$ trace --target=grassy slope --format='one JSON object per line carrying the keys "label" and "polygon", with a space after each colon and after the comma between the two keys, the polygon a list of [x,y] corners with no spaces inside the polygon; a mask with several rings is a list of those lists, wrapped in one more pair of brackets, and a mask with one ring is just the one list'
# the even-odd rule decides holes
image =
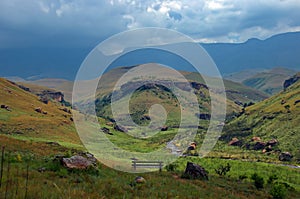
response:
{"label": "grassy slope", "polygon": [[[263,93],[249,87],[247,87],[239,83],[233,82],[228,80],[224,80],[227,98],[227,113],[231,114],[233,112],[239,112],[242,108],[235,102],[241,103],[245,103],[251,101],[257,102],[268,97]],[[168,99],[168,93],[164,93],[165,91],[158,90],[153,88],[150,95],[149,92],[141,91],[135,92],[137,93],[131,97],[130,103],[135,105],[134,111],[143,113],[148,112],[149,104],[153,104],[165,101],[164,105],[168,113],[176,111],[179,108],[176,108],[176,100],[172,99]],[[111,117],[110,104],[103,102],[105,98],[107,99],[113,88],[116,82],[123,74],[127,72],[131,68],[121,68],[116,68],[104,74],[100,81],[97,96],[100,100],[98,104],[98,112],[100,116],[107,117]],[[202,88],[196,94],[198,98],[200,105],[200,109],[201,113],[209,113],[210,107],[210,101],[209,92],[207,88]],[[205,84],[204,80],[198,73],[181,71],[187,80]],[[140,110],[136,110],[139,108],[140,106]],[[175,122],[171,122],[169,119],[169,122],[173,123]],[[165,99],[158,99],[163,98]]]}
{"label": "grassy slope", "polygon": [[[214,169],[224,164],[229,160],[212,159],[180,158],[177,163],[179,167],[177,172],[149,173],[141,175],[148,181],[145,185],[133,187],[129,185],[137,175],[135,174],[122,173],[100,165],[98,172],[90,171],[69,171],[51,162],[54,154],[68,153],[72,147],[78,147],[79,141],[72,123],[61,122],[71,117],[59,109],[59,105],[51,103],[47,105],[39,101],[37,97],[17,87],[4,79],[0,79],[0,88],[1,104],[9,105],[12,110],[11,112],[0,108],[0,122],[2,133],[0,137],[0,145],[6,144],[6,150],[10,152],[9,159],[11,163],[9,185],[7,190],[8,198],[25,198],[26,164],[29,163],[28,198],[144,198],[265,198],[269,197],[268,188],[260,191],[255,189],[251,180],[238,181],[238,175],[244,175],[248,177],[257,170],[264,176],[265,180],[275,172],[279,174],[284,173],[284,180],[299,190],[296,185],[300,183],[297,177],[300,173],[295,170],[284,168],[276,165],[272,166],[261,163],[245,163],[238,161],[230,162],[233,170],[229,177],[219,177],[214,173]],[[143,147],[145,153],[160,146],[156,144],[161,142],[162,138],[171,137],[173,132],[165,132],[163,136],[154,136],[150,141],[142,142],[121,133],[116,132],[111,128],[114,134],[111,138],[112,141],[128,150],[136,150]],[[202,181],[184,180],[177,177],[181,175],[187,161],[192,161],[203,165],[210,173],[210,180],[206,182]],[[48,115],[42,115],[33,110],[38,106],[47,111]],[[300,193],[293,191],[289,193],[288,198],[297,198]],[[7,188],[3,185],[0,189],[0,197],[4,197]],[[54,146],[44,141],[56,141],[65,146]],[[40,174],[36,169],[44,167],[48,170]],[[3,184],[7,185],[6,174],[3,179]],[[23,135],[15,135],[17,131],[23,132]],[[17,160],[18,154],[20,154],[21,160]],[[4,165],[6,170],[7,158]]]}
{"label": "grassy slope", "polygon": [[[254,105],[246,108],[246,110],[244,114],[238,118],[232,121],[225,129],[226,133],[229,137],[236,137],[248,140],[254,136],[258,136],[266,140],[274,138],[278,139],[279,143],[279,149],[292,152],[295,156],[299,153],[300,127],[299,125],[300,121],[300,103],[296,104],[295,102],[300,99],[300,81],[294,84],[284,91],[272,97]],[[251,135],[243,134],[243,129],[248,129],[246,128],[251,128]]]}
{"label": "grassy slope", "polygon": [[[19,139],[28,139],[28,138],[46,141],[55,141],[63,144],[64,143],[80,144],[80,141],[75,130],[73,123],[71,120],[71,114],[64,112],[59,104],[50,101],[49,104],[45,104],[39,101],[38,97],[21,89],[17,86],[6,80],[1,78],[0,81],[0,103],[10,107],[11,111],[4,109],[0,109],[0,132],[3,134],[8,134]],[[48,114],[39,113],[34,110],[39,107]]]}

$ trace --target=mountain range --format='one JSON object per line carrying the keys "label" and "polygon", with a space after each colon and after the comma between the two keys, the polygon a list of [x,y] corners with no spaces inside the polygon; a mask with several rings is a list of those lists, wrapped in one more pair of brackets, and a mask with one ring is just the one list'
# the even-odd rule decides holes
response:
{"label": "mountain range", "polygon": [[[203,48],[208,52],[215,62],[222,74],[228,74],[249,69],[268,69],[281,66],[293,69],[299,71],[300,69],[300,58],[299,60],[300,48],[299,44],[300,38],[300,32],[292,32],[290,33],[285,33],[273,36],[265,40],[251,39],[243,43],[226,43],[202,44]],[[76,75],[76,73],[84,59],[94,47],[78,48],[51,48],[42,47],[38,48],[0,48],[0,77],[16,76],[26,78],[33,76],[38,76],[35,78],[62,78],[72,80]],[[165,64],[173,67],[178,70],[191,71],[192,67],[183,59],[168,52],[163,52],[159,50],[146,49],[133,52],[121,57],[113,63],[111,67],[124,66],[129,66],[147,63],[156,63]]]}

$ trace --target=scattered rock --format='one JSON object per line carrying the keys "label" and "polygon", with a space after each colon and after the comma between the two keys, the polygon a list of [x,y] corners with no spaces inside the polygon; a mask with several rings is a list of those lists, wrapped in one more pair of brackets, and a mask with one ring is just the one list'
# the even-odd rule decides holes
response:
{"label": "scattered rock", "polygon": [[151,120],[150,116],[146,114],[144,114],[141,119],[142,120]]}
{"label": "scattered rock", "polygon": [[282,152],[279,156],[279,160],[282,161],[292,161],[290,160],[294,157],[288,152]]}
{"label": "scattered rock", "polygon": [[40,97],[40,99],[39,100],[45,104],[48,104],[49,100],[48,98],[44,97]]}
{"label": "scattered rock", "polygon": [[228,144],[228,145],[233,146],[242,146],[243,142],[242,144],[242,141],[237,138],[232,138],[232,139]]}
{"label": "scattered rock", "polygon": [[281,105],[285,104],[286,102],[286,100],[284,99],[281,100]]}
{"label": "scattered rock", "polygon": [[7,109],[9,107],[6,105],[1,105],[1,108]]}
{"label": "scattered rock", "polygon": [[135,183],[139,184],[143,184],[147,182],[146,181],[143,177],[139,176],[135,178]]}
{"label": "scattered rock", "polygon": [[208,173],[204,168],[199,165],[195,164],[191,162],[187,162],[186,168],[184,174],[183,173],[183,178],[193,179],[197,179],[208,180]]}
{"label": "scattered rock", "polygon": [[211,116],[210,114],[202,113],[198,114],[200,113],[197,113],[196,116],[200,118],[198,119],[205,120],[210,120]]}
{"label": "scattered rock", "polygon": [[74,121],[72,117],[70,117],[70,121],[74,122],[72,121]]}
{"label": "scattered rock", "polygon": [[10,107],[7,105],[2,104],[1,107],[2,108],[8,110],[6,111],[11,111]]}
{"label": "scattered rock", "polygon": [[273,150],[271,145],[269,145],[261,151],[264,153],[269,152]]}
{"label": "scattered rock", "polygon": [[272,146],[272,147],[276,145],[278,142],[276,139],[273,139],[269,141],[265,144],[268,146]]}
{"label": "scattered rock", "polygon": [[296,104],[300,103],[300,100],[296,100],[294,103],[294,105],[298,105]]}
{"label": "scattered rock", "polygon": [[258,142],[262,139],[260,137],[256,137],[256,136],[252,138],[251,141],[254,142]]}
{"label": "scattered rock", "polygon": [[255,150],[261,150],[265,148],[266,144],[265,142],[256,142],[252,149]]}
{"label": "scattered rock", "polygon": [[36,110],[35,111],[39,113],[42,113],[42,108],[38,107],[34,109]]}
{"label": "scattered rock", "polygon": [[103,127],[102,126],[101,131],[106,134],[113,135],[113,133],[111,133],[109,129],[105,127]]}
{"label": "scattered rock", "polygon": [[194,142],[190,143],[190,144],[187,150],[195,150],[196,149],[196,145],[198,145]]}
{"label": "scattered rock", "polygon": [[119,125],[115,125],[114,128],[116,130],[122,132],[126,132],[124,133],[128,132],[128,129],[125,127]]}
{"label": "scattered rock", "polygon": [[65,107],[61,109],[63,111],[67,113],[71,114],[71,110]]}
{"label": "scattered rock", "polygon": [[42,111],[43,114],[47,115],[47,111]]}
{"label": "scattered rock", "polygon": [[168,130],[168,126],[163,126],[161,129],[161,131],[167,131]]}

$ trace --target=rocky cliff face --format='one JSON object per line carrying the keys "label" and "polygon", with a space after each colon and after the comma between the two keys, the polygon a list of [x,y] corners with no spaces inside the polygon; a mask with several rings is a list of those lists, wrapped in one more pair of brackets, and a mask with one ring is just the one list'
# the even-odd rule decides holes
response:
{"label": "rocky cliff face", "polygon": [[299,80],[300,80],[300,72],[299,72],[291,78],[286,80],[286,82],[285,80],[283,87],[284,85],[284,89],[288,88],[290,86]]}
{"label": "rocky cliff face", "polygon": [[64,94],[61,92],[46,90],[42,91],[42,92],[37,94],[44,103],[48,103],[49,99],[54,100],[58,102],[64,102]]}

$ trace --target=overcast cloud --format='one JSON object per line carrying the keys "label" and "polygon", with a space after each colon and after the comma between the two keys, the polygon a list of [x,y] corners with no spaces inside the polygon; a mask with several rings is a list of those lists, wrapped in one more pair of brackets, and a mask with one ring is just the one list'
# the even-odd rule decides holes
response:
{"label": "overcast cloud", "polygon": [[0,0],[0,46],[3,48],[7,47],[56,46],[86,46],[95,45],[102,40],[118,32],[130,29],[146,27],[157,27],[170,28],[181,32],[190,36],[194,39],[201,42],[243,42],[250,38],[257,38],[264,39],[278,33],[294,31],[300,31],[300,5],[299,0],[180,0],[101,0]]}

